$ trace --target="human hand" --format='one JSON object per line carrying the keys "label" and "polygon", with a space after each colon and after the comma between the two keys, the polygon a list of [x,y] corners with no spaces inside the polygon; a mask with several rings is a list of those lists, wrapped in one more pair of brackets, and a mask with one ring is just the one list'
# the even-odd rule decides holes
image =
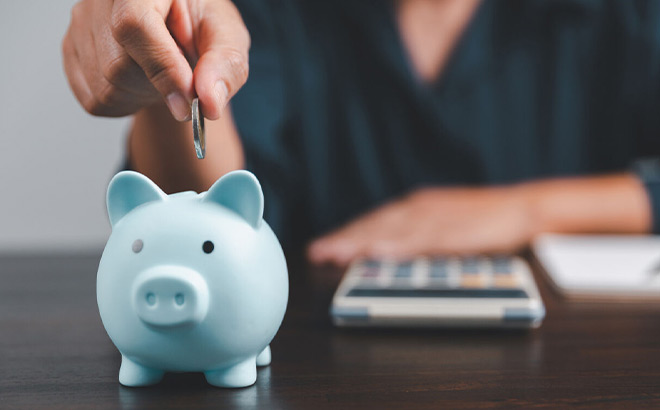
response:
{"label": "human hand", "polygon": [[432,188],[419,190],[403,198],[381,206],[341,228],[312,242],[308,249],[308,257],[314,263],[331,263],[344,266],[359,257],[404,259],[420,255],[435,254],[463,254],[512,252],[524,246],[532,237],[536,229],[532,211],[522,187],[497,187],[493,188]]}
{"label": "human hand", "polygon": [[190,117],[190,105],[195,94],[199,97],[202,111],[207,119],[216,120],[229,100],[247,80],[248,66],[249,35],[235,6],[228,0],[82,0],[74,6],[70,25],[62,44],[64,67],[71,87],[77,99],[87,111],[94,115],[115,117],[128,115],[164,99],[174,118],[181,121]]}

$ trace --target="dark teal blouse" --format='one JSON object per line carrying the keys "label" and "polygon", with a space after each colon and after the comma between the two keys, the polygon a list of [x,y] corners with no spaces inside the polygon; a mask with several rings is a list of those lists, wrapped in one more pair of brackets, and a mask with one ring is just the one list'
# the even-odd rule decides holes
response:
{"label": "dark teal blouse", "polygon": [[[422,186],[505,184],[540,178],[626,171],[637,158],[660,156],[660,1],[517,0],[484,0],[454,51],[440,79],[430,84],[422,82],[412,69],[396,27],[392,2],[383,0],[235,0],[252,36],[249,80],[232,101],[233,114],[244,145],[248,168],[263,182],[266,204],[265,217],[285,244],[296,244],[336,227],[386,201]],[[660,185],[648,184],[658,231],[660,215]]]}

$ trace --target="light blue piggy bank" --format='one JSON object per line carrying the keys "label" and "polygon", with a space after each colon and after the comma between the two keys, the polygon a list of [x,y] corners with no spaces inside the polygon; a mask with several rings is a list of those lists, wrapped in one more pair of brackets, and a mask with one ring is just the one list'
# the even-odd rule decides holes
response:
{"label": "light blue piggy bank", "polygon": [[158,383],[166,372],[203,372],[209,384],[221,387],[243,387],[256,382],[256,366],[269,365],[271,357],[269,344],[280,327],[288,299],[288,275],[283,251],[275,235],[263,219],[263,194],[258,180],[248,171],[236,171],[223,176],[205,193],[184,192],[168,196],[146,177],[136,172],[124,171],[114,176],[108,188],[107,201],[109,217],[113,230],[101,258],[97,280],[97,296],[100,315],[108,334],[123,356],[118,380],[125,386],[143,386]]}

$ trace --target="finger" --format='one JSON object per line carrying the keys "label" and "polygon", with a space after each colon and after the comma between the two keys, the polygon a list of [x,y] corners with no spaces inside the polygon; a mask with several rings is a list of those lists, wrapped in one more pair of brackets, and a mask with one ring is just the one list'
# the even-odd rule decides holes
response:
{"label": "finger", "polygon": [[[97,27],[92,30],[94,49],[98,66],[101,74],[107,82],[122,92],[128,94],[143,106],[158,101],[160,95],[150,82],[141,68],[128,54],[123,46],[117,43],[112,34],[110,24],[91,24]],[[112,16],[113,1],[98,1],[94,3],[96,9],[93,15],[102,16],[96,18],[105,23],[107,16]]]}
{"label": "finger", "polygon": [[367,249],[376,242],[394,239],[410,230],[412,225],[410,221],[414,219],[414,215],[410,215],[410,208],[401,201],[392,201],[373,211],[359,217],[347,225],[313,242],[308,249],[308,258],[315,263],[334,263],[343,265],[367,254]]}
{"label": "finger", "polygon": [[344,238],[345,239],[329,240],[321,239],[313,242],[308,248],[308,259],[315,264],[334,264],[340,266],[344,266],[356,258],[359,253],[359,243],[352,242],[350,239]]}
{"label": "finger", "polygon": [[420,256],[430,254],[430,248],[432,245],[432,241],[421,229],[419,232],[409,231],[396,236],[375,240],[366,246],[364,252],[365,256],[369,258],[378,259],[408,260]]}
{"label": "finger", "polygon": [[72,90],[76,98],[85,109],[88,105],[88,101],[92,100],[93,98],[92,94],[80,65],[77,54],[73,45],[71,38],[70,29],[65,36],[62,45],[63,64],[67,79]]}
{"label": "finger", "polygon": [[318,239],[311,243],[308,249],[308,258],[314,263],[320,264],[325,263],[332,263],[340,265],[344,265],[357,258],[364,255],[368,244],[378,238],[383,237],[383,230],[388,230],[397,225],[396,221],[392,220],[388,209],[381,209],[362,216],[345,226]]}
{"label": "finger", "polygon": [[207,2],[197,25],[196,39],[199,58],[194,72],[196,93],[199,97],[204,116],[212,120],[218,119],[230,98],[246,83],[248,75],[248,55],[250,44],[250,37],[235,6],[229,1]]}
{"label": "finger", "polygon": [[155,88],[139,65],[135,62],[121,45],[117,43],[112,34],[109,26],[106,25],[100,28],[99,32],[95,33],[95,45],[97,64],[105,80],[120,90],[128,94],[132,94],[137,99],[147,103],[156,102],[160,96],[159,92]]}
{"label": "finger", "polygon": [[330,263],[341,266],[344,266],[365,254],[365,248],[371,239],[378,236],[372,224],[366,223],[362,220],[358,220],[336,231],[318,239],[311,243],[308,249],[308,257],[311,262],[318,264]]}
{"label": "finger", "polygon": [[172,1],[163,0],[157,3],[156,7],[146,2],[140,1],[118,0],[114,3],[112,15],[112,35],[119,44],[123,46],[131,57],[141,68],[149,80],[164,98],[174,118],[180,121],[188,119],[190,115],[190,105],[193,95],[192,69],[167,28],[165,23]]}
{"label": "finger", "polygon": [[149,80],[144,72],[136,62],[126,53],[124,49],[115,42],[114,44],[108,44],[98,45],[96,54],[97,64],[105,81],[111,84],[119,90],[134,97],[136,101],[142,101],[146,104],[156,102],[160,98],[160,94]]}
{"label": "finger", "polygon": [[377,240],[371,243],[366,246],[364,252],[367,257],[375,259],[400,259],[404,257],[408,254],[406,244],[401,240],[381,239],[383,240]]}
{"label": "finger", "polygon": [[191,14],[186,0],[173,0],[170,12],[167,17],[166,24],[173,37],[177,44],[184,53],[191,67],[195,67],[198,57],[194,40],[193,24]]}
{"label": "finger", "polygon": [[103,70],[99,65],[96,52],[93,33],[88,25],[80,26],[72,26],[69,37],[72,42],[73,51],[76,56],[77,64],[86,84],[84,100],[80,100],[85,110],[94,115],[113,117],[125,116],[134,112],[140,107],[140,102],[130,93],[124,92],[106,80],[104,76],[99,74]]}

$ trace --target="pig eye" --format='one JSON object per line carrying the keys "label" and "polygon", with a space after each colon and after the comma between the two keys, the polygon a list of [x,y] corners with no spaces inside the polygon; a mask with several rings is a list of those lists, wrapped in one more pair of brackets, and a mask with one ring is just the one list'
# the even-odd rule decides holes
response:
{"label": "pig eye", "polygon": [[214,246],[213,242],[209,241],[205,241],[203,244],[202,248],[205,253],[209,254],[214,251]]}
{"label": "pig eye", "polygon": [[137,239],[133,242],[132,247],[132,251],[135,253],[139,253],[143,248],[143,242],[141,239]]}

